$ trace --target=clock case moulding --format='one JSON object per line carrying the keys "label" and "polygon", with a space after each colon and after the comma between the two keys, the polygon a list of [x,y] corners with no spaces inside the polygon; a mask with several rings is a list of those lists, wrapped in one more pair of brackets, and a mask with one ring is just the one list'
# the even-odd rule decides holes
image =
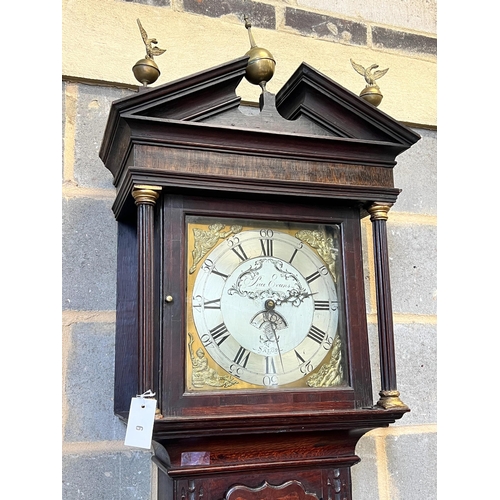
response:
{"label": "clock case moulding", "polygon": [[[357,376],[364,386],[363,397],[342,405],[328,404],[331,394],[326,390],[322,405],[310,410],[307,396],[296,394],[285,404],[273,404],[273,396],[257,393],[248,396],[248,404],[225,413],[214,406],[226,396],[215,397],[198,406],[198,413],[183,414],[181,407],[169,408],[169,387],[184,376],[183,359],[164,363],[167,336],[183,335],[184,304],[175,295],[167,324],[162,319],[166,291],[160,276],[162,270],[167,273],[180,266],[181,243],[169,245],[169,256],[161,240],[174,236],[175,228],[167,217],[183,214],[186,207],[215,207],[220,211],[220,200],[228,200],[228,207],[268,206],[267,215],[276,207],[278,212],[299,215],[302,208],[313,218],[330,210],[344,214],[342,221],[354,217],[359,251],[360,247],[360,219],[368,215],[367,207],[374,203],[394,204],[401,190],[394,187],[393,172],[397,156],[419,140],[420,136],[304,62],[276,95],[265,92],[260,96],[260,113],[242,113],[236,88],[244,77],[249,57],[243,57],[207,70],[118,100],[112,104],[100,152],[105,167],[112,173],[117,192],[112,209],[118,222],[117,303],[115,381],[115,413],[126,421],[131,398],[150,389],[157,393],[160,417],[155,420],[153,435],[156,450],[155,461],[165,472],[164,482],[177,478],[237,470],[258,474],[267,463],[279,468],[320,467],[353,465],[360,459],[353,453],[357,440],[370,429],[388,426],[409,411],[408,407],[383,408],[373,404],[370,372],[361,255],[356,256],[357,297],[356,306],[361,309],[361,341],[357,347],[363,351]],[[153,186],[162,191],[157,202],[150,205],[150,215],[141,215],[132,193],[139,186]],[[211,451],[210,465],[181,466],[183,453],[200,451],[200,445]],[[153,269],[146,292],[138,290],[138,282]],[[388,284],[381,292],[390,303],[390,289]],[[146,219],[151,232],[142,227]],[[255,210],[255,217],[267,209]],[[303,453],[296,452],[299,442]]]}

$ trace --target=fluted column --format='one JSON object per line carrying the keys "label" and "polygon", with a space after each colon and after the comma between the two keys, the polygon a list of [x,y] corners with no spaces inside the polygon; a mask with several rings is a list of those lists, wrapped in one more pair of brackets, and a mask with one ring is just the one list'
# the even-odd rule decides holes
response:
{"label": "fluted column", "polygon": [[397,387],[392,306],[388,255],[386,222],[388,218],[388,213],[393,204],[386,203],[374,203],[368,207],[368,211],[371,216],[373,235],[377,309],[381,381],[380,399],[376,404],[386,409],[395,408],[408,408],[399,398],[400,394]]}
{"label": "fluted column", "polygon": [[154,217],[154,207],[162,187],[143,185],[135,185],[132,192],[137,208],[138,274],[138,316],[139,360],[138,389],[140,394],[153,389],[154,381],[153,373],[154,325]]}

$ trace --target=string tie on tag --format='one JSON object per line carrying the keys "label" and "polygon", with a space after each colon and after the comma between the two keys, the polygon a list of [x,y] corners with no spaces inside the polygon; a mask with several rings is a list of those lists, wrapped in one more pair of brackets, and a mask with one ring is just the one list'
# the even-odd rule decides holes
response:
{"label": "string tie on tag", "polygon": [[141,395],[137,395],[136,397],[143,398],[154,397],[156,394],[150,390],[148,390]]}

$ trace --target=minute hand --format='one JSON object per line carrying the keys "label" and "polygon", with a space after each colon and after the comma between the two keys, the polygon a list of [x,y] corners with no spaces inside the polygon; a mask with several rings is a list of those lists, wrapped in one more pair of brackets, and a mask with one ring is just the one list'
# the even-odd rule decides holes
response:
{"label": "minute hand", "polygon": [[276,345],[278,350],[278,354],[280,358],[281,368],[284,373],[284,367],[281,353],[279,345],[278,336],[276,332],[276,320],[278,316],[274,311],[276,304],[273,299],[266,301],[265,305],[266,313],[267,318],[276,342]]}
{"label": "minute hand", "polygon": [[281,365],[283,373],[284,371],[284,367],[281,353],[279,345],[278,336],[276,332],[276,330],[273,323],[271,321],[271,327],[275,338]]}

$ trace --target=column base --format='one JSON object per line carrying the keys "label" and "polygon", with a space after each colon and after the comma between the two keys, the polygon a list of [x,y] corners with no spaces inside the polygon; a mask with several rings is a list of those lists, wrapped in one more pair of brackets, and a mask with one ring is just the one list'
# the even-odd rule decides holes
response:
{"label": "column base", "polygon": [[386,409],[392,409],[396,408],[401,409],[410,409],[405,403],[403,403],[399,397],[400,395],[399,391],[395,390],[390,391],[379,391],[380,398],[376,405]]}

